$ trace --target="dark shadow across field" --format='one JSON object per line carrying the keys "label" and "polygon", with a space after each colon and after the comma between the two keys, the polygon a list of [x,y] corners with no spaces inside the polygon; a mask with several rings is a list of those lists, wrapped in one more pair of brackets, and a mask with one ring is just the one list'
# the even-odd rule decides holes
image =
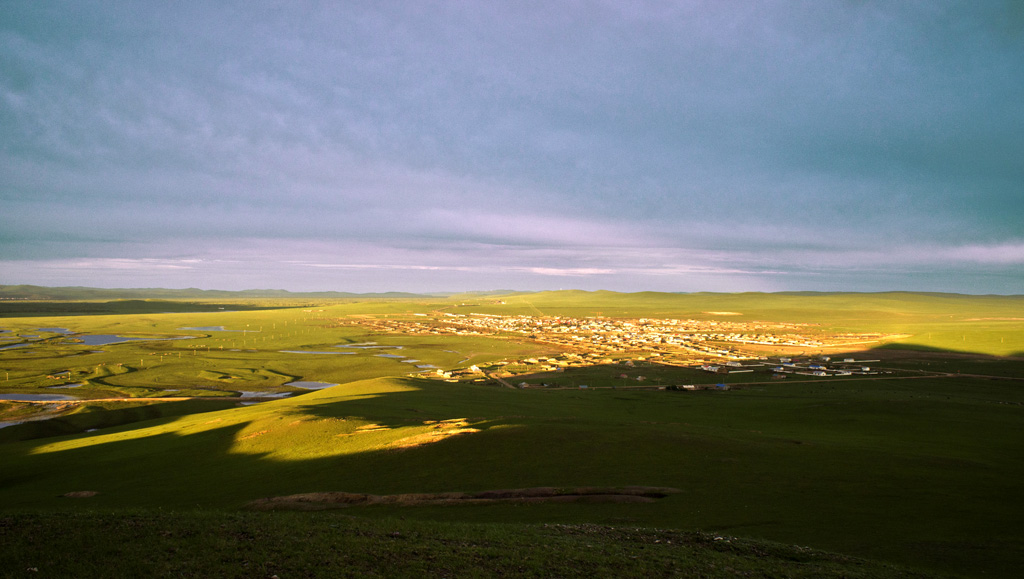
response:
{"label": "dark shadow across field", "polygon": [[[454,507],[359,508],[359,516],[401,516],[469,521],[588,522],[705,529],[802,544],[927,567],[1010,576],[1024,553],[1024,540],[1018,524],[1024,515],[1017,482],[1024,476],[1024,443],[1019,438],[1024,394],[1014,383],[958,377],[950,380],[891,382],[845,381],[834,387],[798,383],[720,393],[514,390],[423,381],[402,381],[415,389],[346,396],[346,385],[263,407],[280,411],[232,424],[172,432],[52,452],[41,452],[56,439],[2,445],[0,484],[8,508],[41,510],[151,508],[237,509],[258,498],[307,492],[340,491],[380,494],[485,490],[542,486],[668,486],[684,491],[653,504]],[[403,450],[372,444],[357,452],[343,453],[335,431],[343,421],[380,426],[380,436],[429,422],[463,418],[478,431]],[[101,493],[90,499],[58,499],[63,493],[87,490]],[[108,434],[161,424],[149,422],[110,430]]]}
{"label": "dark shadow across field", "polygon": [[926,345],[906,342],[884,344],[867,351],[883,355],[887,352],[892,351],[896,357],[907,358],[933,359],[937,358],[956,359],[973,359],[985,361],[1002,361],[1024,365],[1024,351],[1016,352],[1006,356],[997,356],[982,354],[966,350],[949,350]]}
{"label": "dark shadow across field", "polygon": [[[513,385],[525,384],[531,388],[588,388],[655,389],[689,384],[704,387],[720,384],[741,388],[747,385],[780,383],[773,368],[779,364],[766,361],[760,366],[745,366],[742,372],[726,373],[731,369],[722,363],[714,364],[724,372],[719,374],[701,370],[692,365],[669,364],[650,359],[640,362],[598,364],[568,368],[561,371],[544,371],[521,374],[503,378]],[[868,360],[862,364],[871,368],[872,375],[858,375],[818,377],[790,372],[783,380],[787,382],[817,382],[841,384],[845,381],[864,379],[890,379],[919,378],[923,376],[960,375],[987,376],[1024,381],[1024,357],[1007,357],[931,349],[902,349],[895,346],[884,346],[879,348],[830,354],[831,364],[842,364],[843,359]],[[820,355],[792,357],[803,365],[820,362]]]}

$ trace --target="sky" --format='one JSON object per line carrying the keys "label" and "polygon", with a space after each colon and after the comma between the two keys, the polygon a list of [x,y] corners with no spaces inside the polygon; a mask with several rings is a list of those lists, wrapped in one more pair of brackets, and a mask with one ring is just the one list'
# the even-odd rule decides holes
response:
{"label": "sky", "polygon": [[0,0],[0,284],[359,292],[576,289],[630,291],[925,291],[1024,294],[1024,4],[1016,0],[922,1],[486,1],[201,2]]}

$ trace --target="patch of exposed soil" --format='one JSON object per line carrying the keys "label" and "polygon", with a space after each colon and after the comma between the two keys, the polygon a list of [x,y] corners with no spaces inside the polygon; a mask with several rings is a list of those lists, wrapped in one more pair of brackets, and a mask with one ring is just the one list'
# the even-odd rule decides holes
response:
{"label": "patch of exposed soil", "polygon": [[245,440],[255,438],[270,432],[270,430],[260,430],[262,431],[257,431],[241,437],[237,440]]}
{"label": "patch of exposed soil", "polygon": [[391,506],[440,506],[506,503],[577,503],[648,503],[681,491],[675,488],[639,486],[621,487],[576,487],[572,488],[538,487],[519,489],[507,489],[476,492],[421,493],[382,495],[336,492],[307,493],[258,499],[247,504],[248,508],[254,510],[297,510],[306,511],[344,508],[354,506],[384,505]]}

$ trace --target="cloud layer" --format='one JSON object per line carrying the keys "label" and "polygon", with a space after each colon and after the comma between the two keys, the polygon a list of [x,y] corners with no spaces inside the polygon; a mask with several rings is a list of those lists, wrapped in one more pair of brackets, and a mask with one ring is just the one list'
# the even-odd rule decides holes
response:
{"label": "cloud layer", "polygon": [[0,270],[6,283],[371,291],[573,287],[636,290],[920,289],[1021,294],[1024,278],[1024,106],[1024,13],[1013,3],[650,2],[630,3],[371,2],[263,4],[5,3],[0,36],[0,209]]}

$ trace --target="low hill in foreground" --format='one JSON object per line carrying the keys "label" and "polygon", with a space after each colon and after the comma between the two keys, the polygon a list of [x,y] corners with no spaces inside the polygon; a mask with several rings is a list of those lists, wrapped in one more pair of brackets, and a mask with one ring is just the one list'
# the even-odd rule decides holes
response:
{"label": "low hill in foreground", "polygon": [[[1013,577],[1022,552],[1020,480],[1024,473],[1019,425],[1022,400],[1017,383],[965,377],[934,382],[851,380],[840,385],[794,384],[722,392],[517,390],[403,378],[385,378],[353,382],[278,401],[102,429],[91,433],[0,444],[0,483],[7,515],[0,515],[0,526],[23,547],[5,546],[7,560],[22,565],[21,553],[78,553],[91,543],[136,565],[147,565],[132,536],[145,537],[168,566],[189,558],[216,575],[243,575],[238,564],[263,565],[255,576],[276,574],[274,565],[373,565],[398,565],[396,574],[414,575],[419,569],[474,569],[489,575],[508,565],[539,575],[584,576],[592,564],[596,574],[617,575],[630,569],[636,555],[644,572],[667,575],[690,560],[706,567],[694,572],[728,576],[733,568],[759,576],[822,576],[798,551],[753,541],[727,561],[718,559],[718,541],[691,551],[674,551],[687,535],[636,529],[703,529],[712,534],[803,545],[939,572]],[[666,486],[680,491],[649,502],[502,503],[437,506],[358,505],[321,513],[252,513],[253,500],[302,493],[336,492],[376,494],[476,492],[517,487]],[[896,571],[837,558],[841,576],[898,576]],[[360,554],[353,563],[342,555],[354,547]],[[347,535],[358,547],[330,542]],[[196,516],[152,514],[202,510]],[[208,543],[219,555],[198,553]],[[761,568],[758,549],[771,556]]]}

